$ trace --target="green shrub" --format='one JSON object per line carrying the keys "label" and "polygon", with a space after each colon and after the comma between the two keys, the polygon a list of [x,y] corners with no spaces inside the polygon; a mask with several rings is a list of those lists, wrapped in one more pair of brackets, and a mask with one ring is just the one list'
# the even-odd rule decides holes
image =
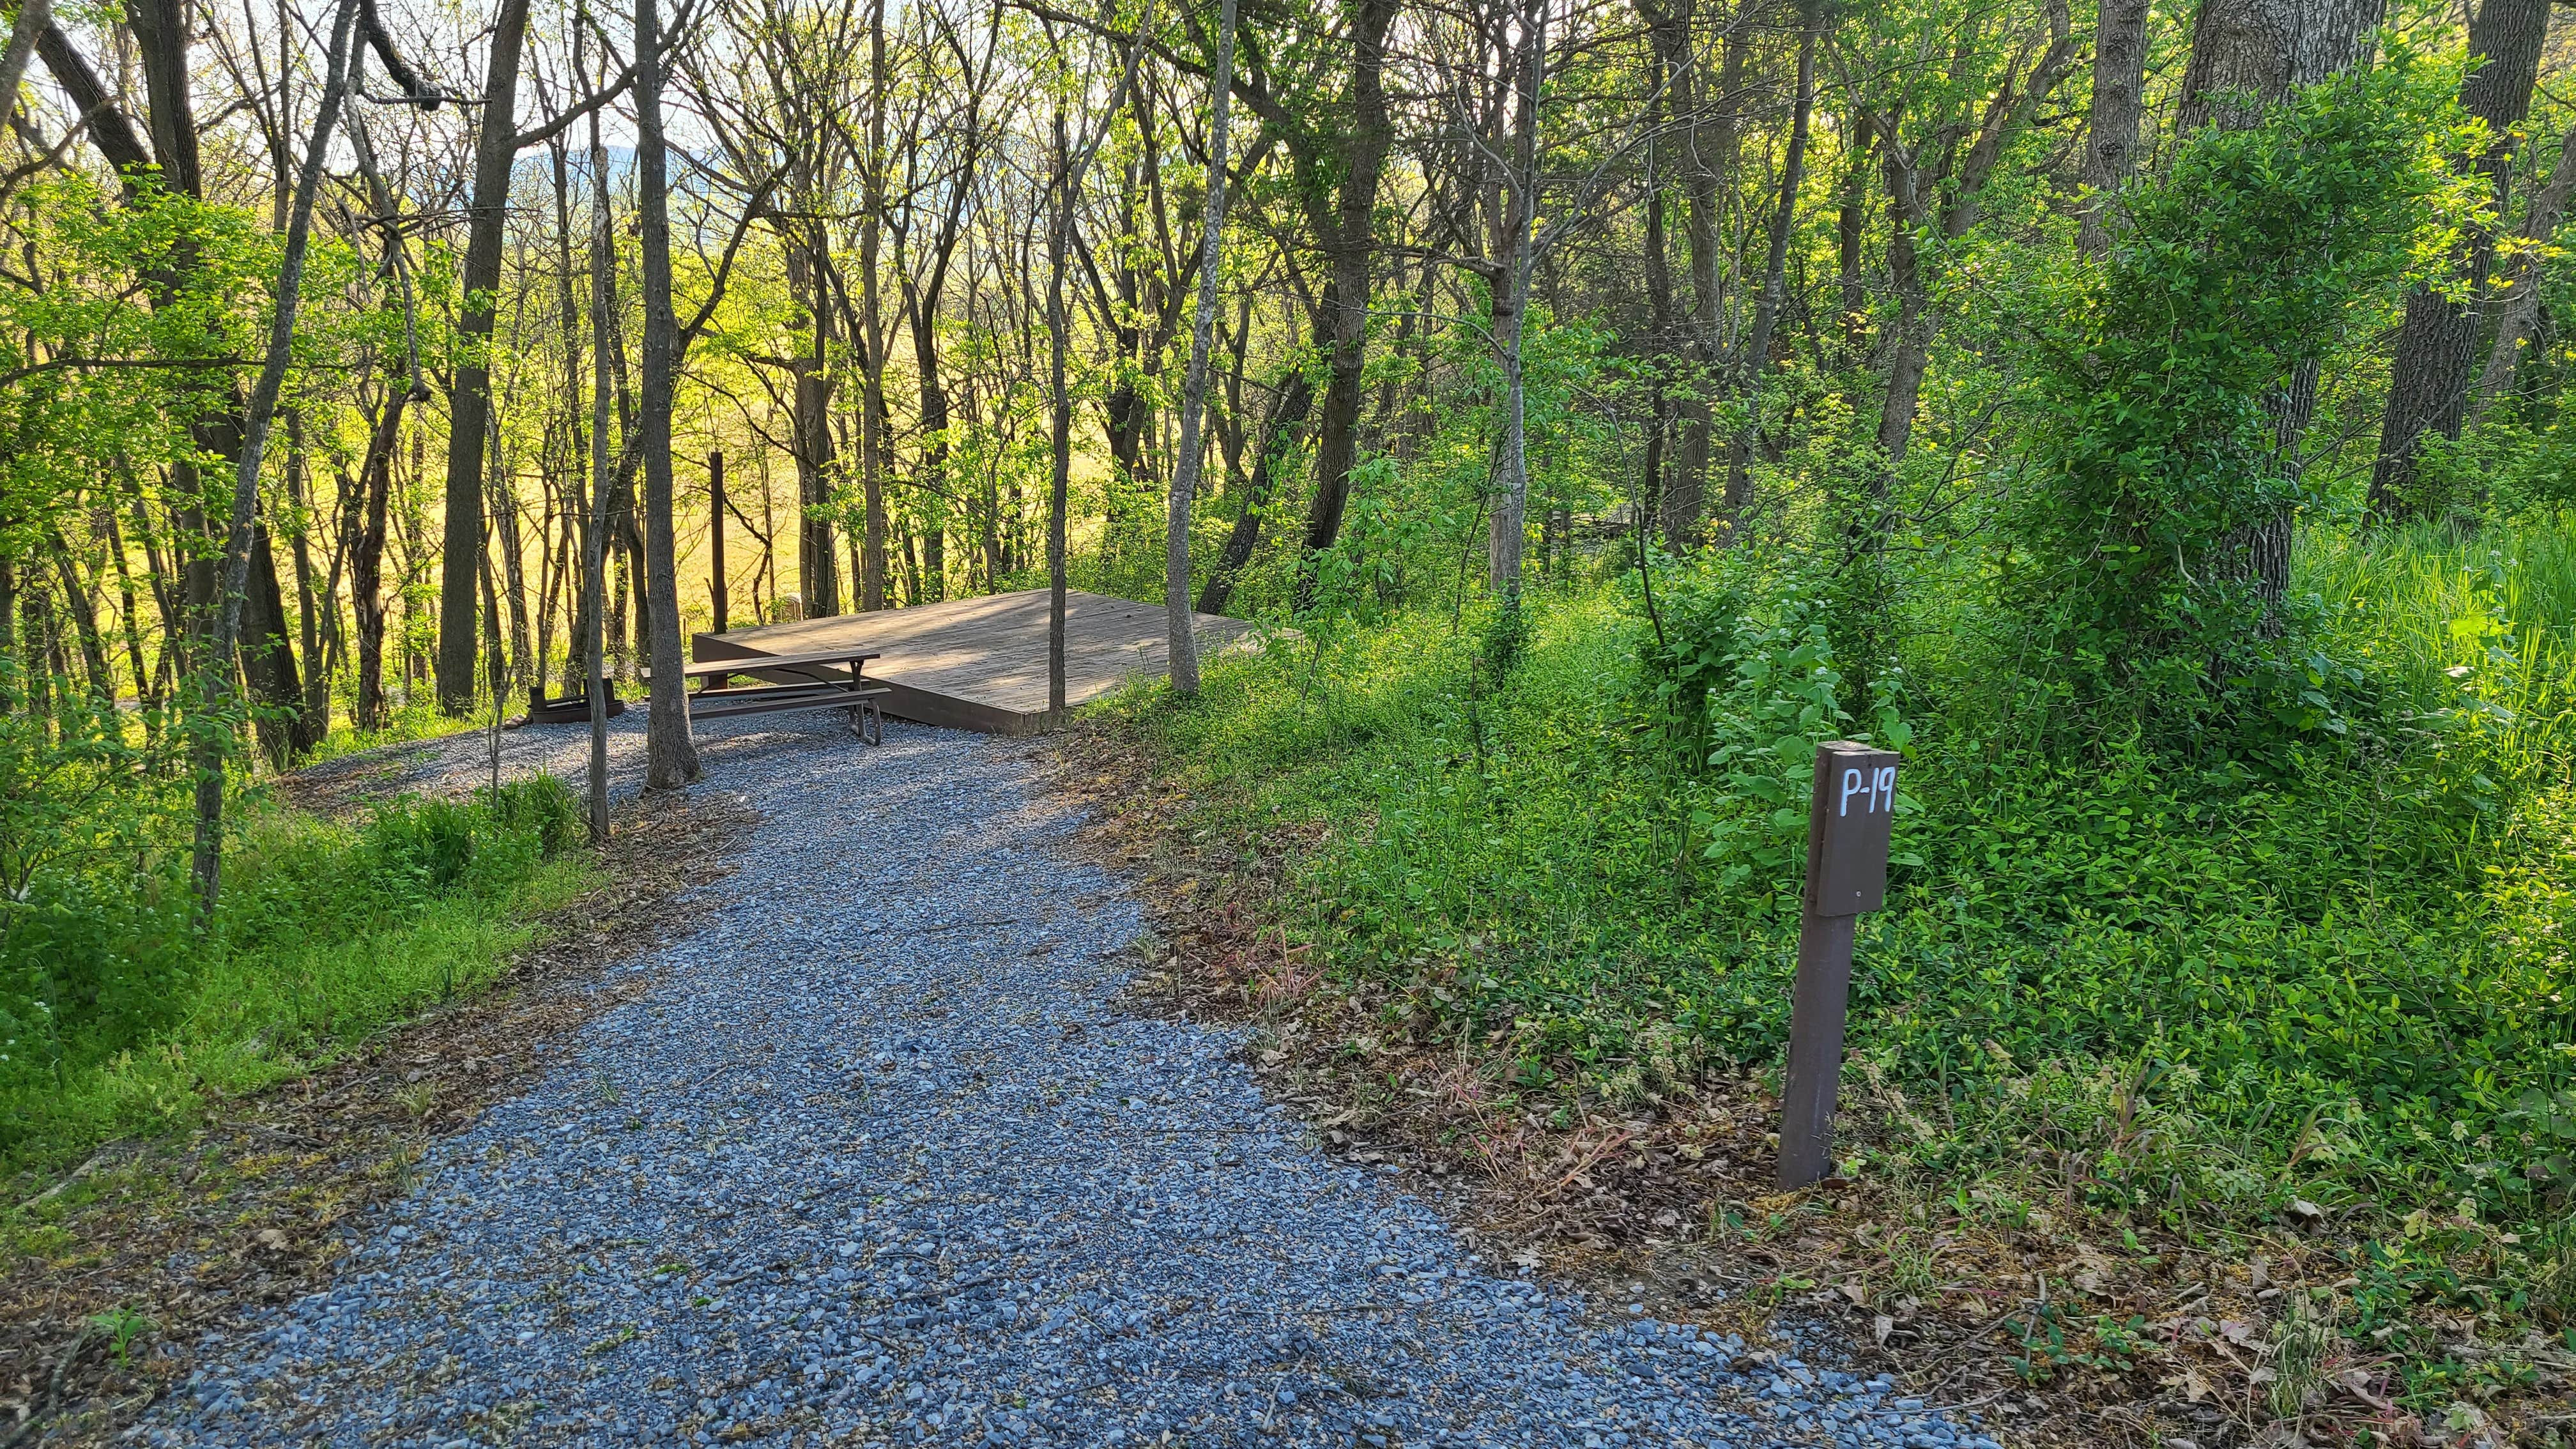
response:
{"label": "green shrub", "polygon": [[[2031,731],[2032,689],[2009,626],[1903,630],[1905,671],[1872,684],[1882,705],[1865,724],[1844,715],[1823,607],[1811,592],[1733,560],[1657,574],[1655,613],[1611,591],[1532,593],[1528,652],[1508,691],[1477,692],[1475,618],[1413,613],[1333,639],[1326,659],[1218,664],[1196,709],[1140,714],[1172,762],[1239,825],[1298,820],[1318,843],[1300,858],[1282,923],[1340,978],[1387,992],[1388,1031],[1508,1054],[1518,1090],[1629,1104],[1655,1091],[1662,1060],[1767,1065],[1785,1041],[1807,779],[1817,739],[1865,730],[1907,751],[1887,910],[1863,923],[1850,1022],[1853,1046],[1942,1129],[1926,1160],[1966,1166],[2058,1122],[2068,1150],[2107,1151],[2098,1121],[2123,1093],[2150,1134],[2129,1136],[2103,1191],[2133,1212],[2259,1212],[2285,1197],[2474,1206],[2488,1220],[2529,1222],[2565,1207],[2554,1095],[2576,1086],[2576,988],[2564,959],[2576,905],[2576,535],[2552,524],[2462,542],[2434,530],[2306,546],[2297,577],[2320,651],[2351,662],[2327,685],[2341,731],[2280,729],[2249,755],[2186,739]],[[1335,680],[1329,702],[1302,685],[1309,674]]]}
{"label": "green shrub", "polygon": [[[378,806],[354,828],[246,801],[226,850],[226,886],[211,924],[197,924],[182,847],[156,848],[114,863],[95,853],[49,859],[8,909],[0,963],[0,1169],[59,1163],[115,1133],[153,1129],[187,1115],[205,1086],[241,1092],[305,1070],[382,1025],[479,984],[528,938],[527,915],[578,890],[588,871],[580,861],[544,862],[582,838],[578,806],[561,782],[541,777],[505,786],[496,804],[407,797]],[[180,816],[137,834],[142,839],[185,829]]]}
{"label": "green shrub", "polygon": [[568,783],[553,774],[538,773],[502,784],[492,802],[494,815],[504,828],[536,836],[541,855],[550,859],[585,841],[587,829],[586,804]]}

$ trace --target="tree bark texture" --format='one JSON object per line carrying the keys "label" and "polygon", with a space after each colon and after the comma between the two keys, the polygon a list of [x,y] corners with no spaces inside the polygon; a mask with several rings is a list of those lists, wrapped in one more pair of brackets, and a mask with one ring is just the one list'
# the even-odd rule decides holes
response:
{"label": "tree bark texture", "polygon": [[[1393,133],[1383,82],[1387,37],[1399,10],[1398,0],[1356,0],[1350,38],[1351,66],[1347,97],[1350,119],[1338,190],[1329,213],[1318,203],[1309,207],[1315,229],[1330,255],[1324,309],[1331,326],[1330,359],[1314,458],[1315,487],[1304,536],[1304,550],[1310,556],[1335,544],[1348,501],[1349,475],[1357,459],[1358,427],[1364,397],[1363,372],[1376,249],[1374,218],[1377,195]],[[1312,602],[1313,574],[1309,567],[1300,573],[1297,591],[1300,604]]]}
{"label": "tree bark texture", "polygon": [[635,0],[635,103],[637,117],[643,334],[637,425],[644,478],[645,589],[649,599],[650,705],[647,721],[647,788],[674,789],[698,779],[701,764],[691,735],[676,573],[675,487],[671,432],[678,328],[673,308],[668,199],[668,162],[662,115],[662,63],[657,0]]}
{"label": "tree bark texture", "polygon": [[2554,235],[2576,181],[2576,128],[2559,138],[2559,155],[2551,176],[2527,207],[2520,235],[2527,248],[2512,260],[2510,284],[2496,300],[2497,322],[2493,343],[2475,390],[2470,422],[2477,421],[2514,387],[2523,349],[2536,330],[2539,318],[2539,264],[2535,248]]}
{"label": "tree bark texture", "polygon": [[2149,0],[2103,0],[2095,40],[2095,55],[2084,176],[2090,192],[2079,218],[2079,248],[2095,255],[2107,249],[2116,223],[2117,191],[2133,172],[2141,122]]}
{"label": "tree bark texture", "polygon": [[[2371,511],[2381,517],[2402,518],[2422,511],[2415,487],[2418,463],[2427,434],[2456,440],[2462,428],[2483,303],[2496,252],[2493,227],[2471,222],[2456,260],[2466,280],[2467,296],[2455,298],[2419,285],[2409,296],[2392,361],[2391,382],[2369,496]],[[2512,131],[2528,114],[2551,9],[2550,0],[2485,0],[2470,25],[2471,68],[2460,89],[2463,109],[2487,122],[2491,144],[2473,162],[2500,217],[2504,203],[2503,186],[2513,151]]]}
{"label": "tree bark texture", "polygon": [[[2185,136],[2212,125],[2236,130],[2258,124],[2267,108],[2288,96],[2293,88],[2324,80],[2363,60],[2384,12],[2384,0],[2208,0],[2197,19],[2177,117],[2177,130]],[[2231,567],[2254,586],[2265,612],[2264,629],[2277,628],[2279,603],[2286,593],[2296,511],[2286,505],[2273,517],[2250,526],[2223,546]],[[2278,466],[2293,481],[2300,471],[2299,451],[2314,403],[2318,367],[2311,361],[2296,366],[2272,399]]]}
{"label": "tree bark texture", "polygon": [[479,109],[473,185],[457,322],[459,356],[451,395],[446,467],[440,614],[434,685],[440,709],[454,717],[470,709],[474,693],[475,615],[473,583],[485,532],[483,512],[484,453],[492,408],[488,351],[495,323],[495,295],[500,285],[512,167],[517,148],[515,105],[530,0],[503,0],[492,36],[483,104]]}
{"label": "tree bark texture", "polygon": [[1744,400],[1748,416],[1732,443],[1723,507],[1724,539],[1732,542],[1750,498],[1750,465],[1758,437],[1762,384],[1771,367],[1770,348],[1786,291],[1785,267],[1797,200],[1802,185],[1814,94],[1813,64],[1818,22],[1811,11],[1800,35],[1792,125],[1784,158],[1778,203],[1770,225],[1762,288],[1735,372],[1734,386]]}
{"label": "tree bark texture", "polygon": [[1204,450],[1203,434],[1226,214],[1231,72],[1238,10],[1237,0],[1220,0],[1219,29],[1211,83],[1207,173],[1191,351],[1183,388],[1178,459],[1172,475],[1167,507],[1165,596],[1170,680],[1175,694],[1196,694],[1201,683],[1190,597],[1192,511],[1201,480]]}

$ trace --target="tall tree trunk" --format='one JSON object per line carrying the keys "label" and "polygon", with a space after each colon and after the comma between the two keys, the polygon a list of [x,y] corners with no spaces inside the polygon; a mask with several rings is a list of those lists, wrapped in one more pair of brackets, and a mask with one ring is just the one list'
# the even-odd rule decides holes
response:
{"label": "tall tree trunk", "polygon": [[[492,428],[487,494],[492,538],[500,560],[499,581],[506,589],[510,655],[517,673],[533,678],[539,671],[530,669],[531,639],[525,571],[512,478],[501,445],[497,415]],[[539,543],[541,565],[543,544],[541,523]]]}
{"label": "tall tree trunk", "polygon": [[801,330],[810,340],[810,352],[793,360],[794,426],[800,502],[799,559],[804,618],[816,618],[839,614],[838,572],[831,521],[833,437],[830,418],[831,307],[829,296],[829,240],[822,223],[810,215],[818,208],[808,201],[809,216],[787,247],[786,270],[791,293],[808,326]]}
{"label": "tall tree trunk", "polygon": [[1667,32],[1665,64],[1676,73],[1670,100],[1682,122],[1682,174],[1687,210],[1685,233],[1692,289],[1692,355],[1704,374],[1703,385],[1679,405],[1680,443],[1663,492],[1661,526],[1667,545],[1678,553],[1702,542],[1709,470],[1714,453],[1713,414],[1707,394],[1724,361],[1724,272],[1727,243],[1722,231],[1723,184],[1735,172],[1741,127],[1738,111],[1750,49],[1745,16],[1730,19],[1721,42],[1720,72],[1713,92],[1704,84],[1691,43],[1691,5],[1677,6],[1675,23]]}
{"label": "tall tree trunk", "polygon": [[1785,265],[1798,195],[1802,185],[1814,94],[1813,62],[1818,20],[1810,7],[1801,32],[1791,130],[1783,163],[1779,200],[1771,220],[1762,291],[1736,368],[1736,385],[1743,397],[1748,414],[1731,447],[1727,485],[1723,502],[1725,539],[1732,543],[1750,496],[1750,466],[1759,431],[1762,385],[1771,369],[1770,346],[1786,291]]}
{"label": "tall tree trunk", "polygon": [[1493,495],[1489,534],[1489,587],[1508,609],[1518,609],[1521,590],[1529,484],[1523,339],[1533,271],[1540,97],[1546,76],[1548,0],[1530,0],[1522,6],[1514,79],[1513,160],[1504,184],[1503,274],[1488,279],[1493,287],[1491,334],[1504,385],[1500,470]]}
{"label": "tall tree trunk", "polygon": [[115,684],[98,621],[90,586],[66,541],[57,532],[47,541],[59,583],[74,625],[74,631],[92,704],[102,710],[112,709],[116,698]]}
{"label": "tall tree trunk", "polygon": [[406,383],[390,380],[361,467],[357,536],[351,551],[351,589],[358,639],[354,724],[361,732],[383,730],[391,720],[385,686],[385,646],[390,610],[384,589],[383,564],[389,538],[393,456],[402,418],[410,398]]}
{"label": "tall tree trunk", "polygon": [[270,533],[264,522],[253,522],[247,592],[242,604],[244,612],[241,657],[242,671],[254,699],[263,707],[253,717],[255,734],[271,765],[283,769],[296,750],[296,719],[305,704],[295,653],[287,635],[288,627]]}
{"label": "tall tree trunk", "polygon": [[603,601],[612,516],[612,429],[613,271],[615,260],[607,150],[595,110],[588,121],[593,210],[589,255],[591,283],[591,496],[585,535],[584,606],[589,745],[587,781],[590,838],[595,845],[607,842],[610,832],[607,745],[607,640]]}
{"label": "tall tree trunk", "polygon": [[[1313,406],[1316,391],[1304,367],[1292,359],[1277,387],[1253,442],[1254,460],[1242,497],[1241,508],[1218,560],[1210,572],[1195,608],[1197,613],[1224,615],[1234,585],[1256,549],[1293,430],[1303,426]],[[1310,330],[1318,336],[1326,330],[1319,320]]]}
{"label": "tall tree trunk", "polygon": [[701,769],[691,735],[676,580],[675,479],[670,446],[678,332],[672,299],[667,153],[661,112],[662,70],[657,0],[635,0],[635,95],[637,122],[644,316],[638,428],[643,471],[646,584],[650,613],[651,707],[648,713],[648,788],[673,789],[696,780]]}
{"label": "tall tree trunk", "polygon": [[350,35],[358,0],[341,0],[331,34],[323,89],[310,144],[298,178],[276,286],[271,325],[263,365],[250,398],[242,434],[223,555],[224,572],[205,677],[203,713],[192,742],[196,813],[192,863],[202,919],[211,919],[220,887],[226,740],[220,712],[228,686],[248,586],[263,450],[289,362],[314,207],[330,139],[346,88]]}
{"label": "tall tree trunk", "polygon": [[[1315,486],[1303,544],[1309,557],[1335,544],[1347,504],[1351,470],[1357,461],[1357,430],[1364,398],[1363,375],[1376,250],[1373,214],[1393,131],[1383,86],[1386,39],[1399,11],[1399,0],[1355,0],[1350,40],[1349,133],[1338,163],[1341,178],[1331,211],[1312,218],[1331,259],[1323,309],[1331,324],[1329,369],[1313,461]],[[1300,604],[1311,602],[1315,576],[1309,566],[1301,571],[1297,589]]]}
{"label": "tall tree trunk", "polygon": [[2084,180],[2090,192],[2079,218],[2079,248],[2095,255],[2107,249],[2116,217],[2117,192],[2133,172],[2142,110],[2149,0],[2102,0],[2097,31]]}
{"label": "tall tree trunk", "polygon": [[1226,214],[1231,71],[1237,19],[1237,0],[1221,0],[1217,46],[1211,83],[1207,178],[1202,225],[1199,285],[1193,321],[1191,351],[1183,389],[1178,458],[1172,474],[1167,510],[1166,585],[1167,642],[1173,691],[1186,697],[1199,691],[1200,675],[1190,603],[1192,510],[1199,487],[1205,450],[1202,439]]}
{"label": "tall tree trunk", "polygon": [[1049,373],[1051,465],[1047,533],[1049,583],[1048,668],[1050,720],[1060,721],[1067,704],[1066,617],[1066,520],[1071,452],[1072,405],[1067,384],[1067,318],[1065,287],[1073,188],[1070,139],[1064,98],[1058,94],[1052,121],[1054,172],[1048,233],[1048,287]]}
{"label": "tall tree trunk", "polygon": [[1857,369],[1866,350],[1869,302],[1862,268],[1870,153],[1873,133],[1867,118],[1856,118],[1849,123],[1844,186],[1837,217],[1840,366]]}
{"label": "tall tree trunk", "polygon": [[870,76],[867,171],[863,192],[866,208],[861,230],[861,282],[864,341],[861,447],[863,510],[860,609],[873,612],[887,606],[886,497],[887,408],[884,384],[886,361],[878,267],[886,201],[884,182],[886,164],[885,131],[888,81],[883,0],[873,0],[869,14]]}
{"label": "tall tree trunk", "polygon": [[517,140],[515,102],[530,0],[503,0],[494,31],[479,122],[457,330],[460,353],[450,398],[439,629],[434,685],[442,712],[459,716],[471,708],[474,691],[475,624],[474,585],[484,537],[484,453],[491,412],[490,348],[502,267],[507,212]]}
{"label": "tall tree trunk", "polygon": [[710,597],[712,632],[721,633],[729,629],[729,594],[725,542],[725,514],[727,506],[724,473],[724,454],[720,451],[710,452],[707,462],[710,506]]}
{"label": "tall tree trunk", "polygon": [[[2197,19],[2177,117],[2177,130],[2186,135],[2214,125],[2231,131],[2257,125],[2268,108],[2287,97],[2294,88],[2322,81],[2362,61],[2384,12],[2384,0],[2207,0]],[[2285,502],[2271,518],[2252,525],[2228,544],[2229,567],[2240,569],[2264,606],[2263,630],[2279,628],[2278,603],[2286,594],[2296,511]],[[2302,469],[2299,452],[2315,399],[2318,368],[2313,360],[2295,367],[2270,402],[2277,445],[2276,469],[2293,481]]]}
{"label": "tall tree trunk", "polygon": [[326,606],[336,614],[336,572],[317,595],[310,551],[312,516],[307,456],[304,447],[300,413],[289,411],[284,416],[289,448],[286,472],[287,501],[294,521],[290,541],[299,599],[299,629],[305,670],[303,698],[292,731],[292,748],[299,752],[312,750],[326,738],[330,729],[331,667],[325,653],[326,639],[336,634],[336,619],[327,627],[322,616]]}
{"label": "tall tree trunk", "polygon": [[[2496,250],[2493,227],[2473,220],[2465,230],[2458,260],[2467,280],[2468,298],[2457,300],[2419,285],[2409,296],[2392,362],[2391,382],[2369,496],[2372,513],[2396,519],[2419,513],[2421,501],[2414,496],[2418,462],[2427,433],[2454,440],[2460,435],[2483,303]],[[2512,131],[2528,113],[2551,10],[2550,0],[2484,0],[2470,26],[2471,68],[2460,89],[2463,109],[2487,122],[2491,140],[2474,164],[2500,219],[2513,145]]]}

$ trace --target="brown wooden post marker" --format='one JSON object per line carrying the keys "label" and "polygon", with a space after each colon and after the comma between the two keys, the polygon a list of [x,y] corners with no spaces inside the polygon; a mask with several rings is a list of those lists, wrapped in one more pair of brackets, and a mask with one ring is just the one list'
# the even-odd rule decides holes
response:
{"label": "brown wooden post marker", "polygon": [[711,507],[711,600],[714,632],[721,633],[728,629],[728,591],[724,539],[726,501],[724,481],[724,459],[721,451],[711,451],[707,461]]}
{"label": "brown wooden post marker", "polygon": [[1806,878],[1794,991],[1790,1046],[1784,1081],[1777,1182],[1782,1189],[1802,1188],[1826,1176],[1831,1162],[1832,1124],[1841,1062],[1857,914],[1881,909],[1900,755],[1853,742],[1835,740],[1818,746],[1812,795]]}

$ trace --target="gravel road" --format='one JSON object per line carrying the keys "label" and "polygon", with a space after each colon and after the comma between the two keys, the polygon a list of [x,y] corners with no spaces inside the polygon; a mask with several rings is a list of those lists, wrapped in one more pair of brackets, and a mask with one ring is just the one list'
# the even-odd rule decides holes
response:
{"label": "gravel road", "polygon": [[[736,874],[694,904],[710,916],[702,932],[629,965],[654,985],[582,1029],[574,1062],[432,1151],[409,1198],[359,1232],[331,1288],[269,1314],[244,1338],[205,1345],[205,1367],[135,1432],[148,1443],[213,1445],[864,1443],[994,1445],[1890,1445],[1994,1449],[1978,1432],[1867,1382],[1493,1270],[1464,1251],[1436,1214],[1376,1174],[1324,1158],[1236,1061],[1228,1032],[1123,1015],[1116,953],[1142,926],[1121,882],[1059,848],[1075,822],[1034,787],[1025,744],[890,723],[882,749],[854,744],[836,715],[726,721],[704,729],[708,789],[740,791],[765,813]],[[509,735],[505,770],[578,764],[580,730]],[[414,753],[415,768],[471,781],[485,767],[480,739]],[[640,767],[640,710],[618,722],[620,767]]]}

